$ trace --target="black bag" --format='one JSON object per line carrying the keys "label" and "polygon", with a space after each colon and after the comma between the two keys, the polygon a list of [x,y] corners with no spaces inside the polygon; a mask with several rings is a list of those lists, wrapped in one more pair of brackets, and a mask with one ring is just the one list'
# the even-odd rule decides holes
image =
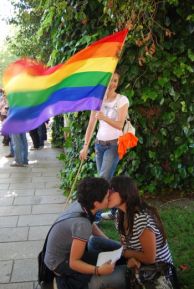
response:
{"label": "black bag", "polygon": [[48,236],[48,234],[44,244],[42,251],[39,253],[38,258],[38,283],[42,288],[46,287],[46,284],[52,284],[53,282],[54,277],[54,273],[48,268],[44,262],[44,259],[46,251],[46,247]]}
{"label": "black bag", "polygon": [[178,282],[175,268],[172,264],[161,262],[149,265],[143,265],[139,268],[138,272],[133,269],[127,268],[126,276],[126,280],[129,289],[178,289],[180,288]]}

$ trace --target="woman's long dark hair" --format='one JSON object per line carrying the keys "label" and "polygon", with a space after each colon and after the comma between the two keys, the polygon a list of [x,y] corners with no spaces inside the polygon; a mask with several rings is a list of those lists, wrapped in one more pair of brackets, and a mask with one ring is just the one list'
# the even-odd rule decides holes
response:
{"label": "woman's long dark hair", "polygon": [[127,225],[127,229],[124,225],[124,212],[120,210],[118,210],[118,229],[120,234],[126,235],[126,228],[127,230],[127,234],[132,235],[134,219],[134,215],[139,212],[146,211],[151,215],[155,222],[157,227],[161,233],[163,237],[163,241],[165,244],[166,238],[166,234],[161,220],[158,212],[157,209],[147,204],[139,195],[138,189],[136,184],[135,183],[130,177],[124,176],[117,176],[112,178],[111,183],[111,187],[114,191],[119,192],[122,201],[126,203],[127,210],[126,211],[126,218],[128,222]]}

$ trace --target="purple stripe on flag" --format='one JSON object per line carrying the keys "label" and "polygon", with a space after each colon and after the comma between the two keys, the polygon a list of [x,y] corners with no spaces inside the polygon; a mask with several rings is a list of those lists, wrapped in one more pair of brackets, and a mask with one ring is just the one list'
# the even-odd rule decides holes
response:
{"label": "purple stripe on flag", "polygon": [[[39,126],[44,122],[48,120],[49,118],[57,115],[66,113],[71,112],[75,112],[87,110],[100,110],[102,100],[94,97],[91,97],[87,99],[83,99],[75,101],[61,101],[57,103],[48,106],[43,110],[41,112],[39,116],[31,119],[28,119],[14,120],[14,118],[9,119],[9,117],[4,121],[2,129],[2,134],[16,134],[30,131],[30,130],[34,129]],[[31,109],[31,115],[33,115],[32,112],[32,106]],[[35,106],[34,109],[34,113],[36,109],[36,107]]]}

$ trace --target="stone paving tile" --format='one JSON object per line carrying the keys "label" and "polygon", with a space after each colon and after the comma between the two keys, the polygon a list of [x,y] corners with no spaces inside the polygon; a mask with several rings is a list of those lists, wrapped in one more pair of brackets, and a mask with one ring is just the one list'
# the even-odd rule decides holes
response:
{"label": "stone paving tile", "polygon": [[38,256],[38,254],[41,250],[43,245],[43,241],[39,240],[41,241],[28,241],[16,242],[4,243],[0,243],[0,260],[10,260],[15,259],[13,260],[26,259],[33,258],[36,256]]}
{"label": "stone paving tile", "polygon": [[45,240],[45,238],[51,226],[38,226],[36,227],[30,227],[29,232],[28,240]]}
{"label": "stone paving tile", "polygon": [[61,190],[58,188],[54,188],[48,189],[50,188],[46,188],[44,189],[35,189],[35,195],[40,196],[49,195],[53,195],[55,196],[60,195],[61,197],[62,193]]}
{"label": "stone paving tile", "polygon": [[51,171],[48,172],[46,171],[42,173],[42,176],[47,177],[51,177],[55,176],[60,177],[60,172],[55,170]]}
{"label": "stone paving tile", "polygon": [[10,281],[12,269],[13,261],[9,260],[10,261],[0,261],[0,283],[8,283]]}
{"label": "stone paving tile", "polygon": [[14,197],[11,197],[7,195],[8,196],[1,196],[0,199],[0,206],[9,206],[13,204]]}
{"label": "stone paving tile", "polygon": [[64,209],[64,202],[61,204],[50,204],[46,205],[48,204],[42,205],[33,205],[32,208],[32,214],[36,214],[53,213],[61,213]]}
{"label": "stone paving tile", "polygon": [[43,214],[39,215],[35,215],[19,216],[18,225],[19,226],[35,226],[50,225],[57,219],[58,215],[59,214]]}
{"label": "stone paving tile", "polygon": [[51,204],[60,203],[64,203],[65,199],[65,197],[63,196],[30,196],[24,197],[26,196],[22,196],[20,197],[16,197],[14,201],[14,205],[26,205],[30,204],[34,205],[42,204],[46,204],[53,203]]}
{"label": "stone paving tile", "polygon": [[58,188],[59,186],[59,182],[46,182],[45,187],[48,188]]}
{"label": "stone paving tile", "polygon": [[59,172],[62,167],[57,165],[53,163],[49,163],[45,162],[46,163],[37,163],[33,168],[31,164],[31,166],[32,172],[45,171],[43,170],[54,171]]}
{"label": "stone paving tile", "polygon": [[15,205],[21,205],[40,204],[41,202],[41,196],[17,196],[19,197],[15,197],[14,204]]}
{"label": "stone paving tile", "polygon": [[5,184],[7,183],[3,183],[0,185],[1,187],[1,189],[8,189],[10,184],[9,183]]}
{"label": "stone paving tile", "polygon": [[32,177],[32,182],[38,182],[36,183],[41,182],[39,183],[44,182],[58,182],[59,184],[60,180],[58,177],[54,176],[41,176],[39,177],[34,177],[36,178]]}
{"label": "stone paving tile", "polygon": [[[3,166],[1,167],[0,165],[0,175],[2,173],[6,174],[4,173],[11,175],[12,172],[16,172],[19,173],[19,172],[16,168],[8,166],[8,167]],[[25,170],[23,170],[27,168],[18,168],[20,169],[24,169],[20,172],[25,173]]]}
{"label": "stone paving tile", "polygon": [[8,190],[7,193],[8,195],[19,196],[25,195],[26,196],[30,195],[34,195],[35,189],[11,189],[13,190]]}
{"label": "stone paving tile", "polygon": [[23,241],[27,240],[28,236],[29,227],[18,227],[16,228],[0,228],[0,242],[8,242]]}
{"label": "stone paving tile", "polygon": [[41,204],[64,204],[65,200],[66,200],[65,196],[61,195],[54,195],[52,196],[42,196],[41,199]]}
{"label": "stone paving tile", "polygon": [[14,262],[12,275],[11,282],[19,282],[32,281],[36,281],[37,279],[38,273],[37,258],[35,259],[31,259],[17,260]]}
{"label": "stone paving tile", "polygon": [[32,289],[36,287],[33,286],[33,282],[25,282],[23,283],[16,283],[4,284],[0,284],[0,289]]}
{"label": "stone paving tile", "polygon": [[45,183],[22,183],[14,184],[15,183],[11,184],[10,185],[9,189],[26,189],[26,190],[34,188],[42,189],[45,188]]}
{"label": "stone paving tile", "polygon": [[18,221],[18,216],[2,216],[4,217],[0,217],[0,228],[12,227],[16,227],[16,225]]}
{"label": "stone paving tile", "polygon": [[12,216],[10,215],[14,216],[31,214],[31,206],[29,205],[27,206],[10,206],[0,207],[0,216]]}
{"label": "stone paving tile", "polygon": [[30,170],[31,171],[27,170],[26,171],[20,172],[11,172],[10,175],[11,179],[13,177],[25,177],[30,175],[32,177],[39,177],[43,174],[40,172],[33,172]]}
{"label": "stone paving tile", "polygon": [[47,168],[46,165],[44,168],[36,167],[32,168],[32,173],[37,172],[41,172],[42,173],[47,172],[48,173],[59,172],[61,168],[62,167],[49,168],[47,164]]}
{"label": "stone paving tile", "polygon": [[10,177],[10,174],[8,173],[2,173],[4,172],[0,173],[0,179],[5,179]]}
{"label": "stone paving tile", "polygon": [[[9,179],[5,179],[4,183],[15,183],[13,184],[22,183],[31,183],[32,181],[32,177],[27,175],[26,175],[22,177],[20,176],[14,176],[16,177],[10,176],[10,178]],[[3,180],[0,179],[0,187],[2,182],[3,184]]]}

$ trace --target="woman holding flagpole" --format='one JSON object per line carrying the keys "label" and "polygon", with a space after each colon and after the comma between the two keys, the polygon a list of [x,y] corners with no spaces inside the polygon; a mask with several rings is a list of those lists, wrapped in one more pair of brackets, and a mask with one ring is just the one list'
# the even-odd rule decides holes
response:
{"label": "woman holding flagpole", "polygon": [[[96,162],[97,169],[99,176],[103,177],[109,181],[114,174],[117,167],[119,161],[118,150],[118,138],[122,135],[122,131],[124,123],[128,113],[129,102],[126,96],[121,95],[116,92],[118,85],[120,76],[118,72],[115,72],[113,75],[104,98],[100,112],[92,111],[91,113],[87,129],[85,135],[85,139],[83,147],[80,153],[80,159],[84,161],[87,157],[88,149],[97,120],[99,122],[99,126],[95,142]],[[112,209],[111,212],[103,213],[101,216],[101,212],[96,215],[96,222],[100,221],[101,217],[105,219],[113,219],[115,216],[115,209]]]}

